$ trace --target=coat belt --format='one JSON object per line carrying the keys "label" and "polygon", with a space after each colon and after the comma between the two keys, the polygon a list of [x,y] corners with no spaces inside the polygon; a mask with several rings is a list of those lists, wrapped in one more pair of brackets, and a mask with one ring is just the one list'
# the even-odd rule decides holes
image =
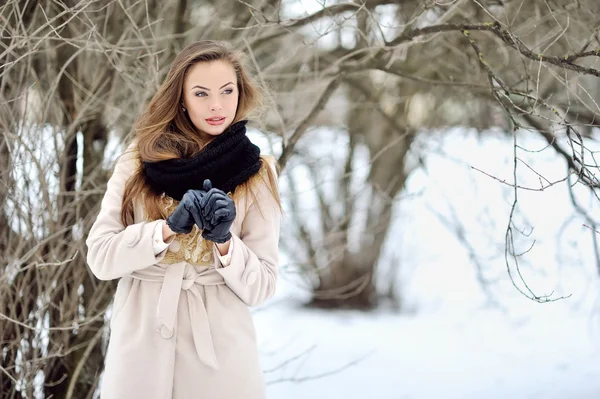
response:
{"label": "coat belt", "polygon": [[197,354],[202,362],[213,369],[219,368],[215,353],[206,308],[201,294],[196,285],[220,285],[225,283],[221,275],[211,267],[204,271],[198,273],[193,266],[185,262],[181,262],[169,265],[165,268],[155,265],[141,271],[132,272],[131,277],[145,281],[162,282],[162,286],[157,307],[157,318],[162,325],[160,331],[162,336],[167,339],[173,336],[181,291],[185,289],[194,342]]}

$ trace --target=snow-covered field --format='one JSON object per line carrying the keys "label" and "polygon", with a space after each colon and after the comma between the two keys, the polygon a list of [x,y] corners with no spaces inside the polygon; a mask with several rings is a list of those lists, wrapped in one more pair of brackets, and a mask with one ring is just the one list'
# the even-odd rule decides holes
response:
{"label": "snow-covered field", "polygon": [[[592,233],[582,218],[575,216],[564,183],[543,191],[520,191],[516,225],[530,236],[515,234],[515,248],[526,251],[535,239],[534,248],[520,259],[524,279],[536,294],[552,294],[551,298],[568,297],[554,302],[540,304],[525,298],[511,285],[504,257],[504,238],[513,194],[510,188],[471,168],[475,167],[502,179],[512,181],[512,142],[493,135],[483,140],[457,131],[432,136],[418,144],[426,147],[428,172],[415,171],[407,183],[407,193],[421,193],[398,203],[398,219],[390,234],[385,256],[400,255],[402,312],[383,309],[373,312],[329,312],[303,309],[300,305],[306,294],[290,274],[283,273],[276,299],[254,313],[271,399],[456,398],[600,398],[600,318],[597,314],[599,283],[591,241]],[[565,176],[564,163],[549,150],[521,154],[523,160],[550,180]],[[577,198],[596,220],[600,219],[599,205],[582,186],[576,190]],[[521,162],[519,182],[530,187],[540,187],[540,179]],[[460,242],[450,225],[441,220],[460,222],[473,251]],[[520,144],[533,151],[545,146],[532,134],[521,139]],[[485,291],[477,279],[488,280]]]}
{"label": "snow-covered field", "polygon": [[[319,312],[295,310],[289,306],[281,306],[255,316],[264,352],[263,361],[266,370],[277,369],[267,374],[270,399],[310,398],[314,399],[374,397],[384,399],[423,398],[600,398],[600,349],[597,331],[590,330],[590,321],[583,317],[573,317],[549,307],[524,320],[512,320],[498,313],[486,312],[450,317],[440,313],[423,316],[405,316],[383,312],[372,314],[345,313],[329,314]],[[294,358],[289,364],[279,367],[285,360]]]}

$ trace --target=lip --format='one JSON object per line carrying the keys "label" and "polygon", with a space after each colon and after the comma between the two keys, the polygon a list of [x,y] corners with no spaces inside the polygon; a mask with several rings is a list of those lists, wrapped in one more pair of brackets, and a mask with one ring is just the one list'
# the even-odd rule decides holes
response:
{"label": "lip", "polygon": [[[216,125],[220,125],[224,123],[226,118],[223,116],[216,116],[209,118],[205,119],[208,124],[216,126]],[[212,120],[216,118],[222,118],[219,120]]]}

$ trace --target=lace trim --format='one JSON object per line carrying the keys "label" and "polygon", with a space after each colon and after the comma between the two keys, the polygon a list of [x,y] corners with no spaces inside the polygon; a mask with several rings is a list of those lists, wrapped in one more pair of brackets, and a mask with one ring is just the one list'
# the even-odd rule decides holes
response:
{"label": "lace trim", "polygon": [[[213,261],[214,255],[211,242],[204,239],[201,234],[201,230],[194,224],[193,230],[188,234],[176,234],[175,240],[178,242],[179,249],[173,242],[169,247],[161,263],[177,263],[183,261],[197,265],[210,265]],[[161,197],[163,204],[163,208],[164,214],[170,214],[177,206],[179,202],[163,193]]]}

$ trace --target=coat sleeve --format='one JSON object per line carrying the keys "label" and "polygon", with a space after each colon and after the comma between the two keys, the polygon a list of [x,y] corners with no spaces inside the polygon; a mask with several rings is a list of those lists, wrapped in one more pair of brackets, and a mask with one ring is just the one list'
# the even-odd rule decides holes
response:
{"label": "coat sleeve", "polygon": [[[101,203],[100,211],[88,234],[86,241],[87,251],[86,260],[93,274],[100,280],[110,280],[119,278],[138,270],[146,268],[160,261],[166,254],[167,248],[155,255],[153,242],[155,226],[163,221],[161,220],[135,223],[126,227],[121,223],[120,216],[125,185],[129,177],[133,174],[136,162],[133,150],[133,143],[127,149],[124,154],[119,157],[112,175],[107,182],[107,188]],[[169,242],[175,237],[170,238]]]}
{"label": "coat sleeve", "polygon": [[[263,303],[272,296],[275,292],[278,275],[278,245],[280,232],[281,212],[267,185],[260,183],[257,192],[256,201],[251,204],[242,223],[239,237],[232,233],[231,261],[228,266],[224,267],[217,261],[217,270],[222,276],[228,287],[248,306],[257,306]],[[219,251],[215,249],[217,256]]]}

